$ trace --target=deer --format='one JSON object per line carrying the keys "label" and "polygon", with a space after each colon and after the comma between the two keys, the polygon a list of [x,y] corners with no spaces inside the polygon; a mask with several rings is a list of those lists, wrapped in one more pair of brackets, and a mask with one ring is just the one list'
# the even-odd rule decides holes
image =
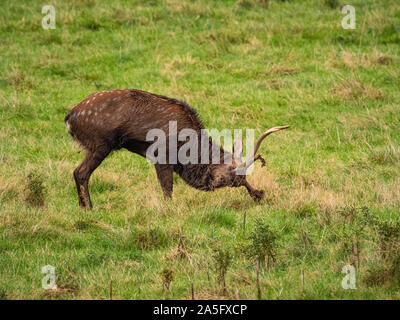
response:
{"label": "deer", "polygon": [[[81,164],[73,171],[73,175],[78,193],[79,206],[88,209],[93,209],[88,186],[90,177],[94,171],[110,153],[117,150],[124,149],[146,158],[146,151],[153,144],[146,139],[148,131],[154,128],[159,128],[169,134],[169,129],[168,125],[171,120],[176,122],[178,131],[188,127],[198,134],[204,129],[203,124],[195,110],[186,103],[169,97],[135,89],[115,89],[96,92],[88,96],[69,111],[64,120],[69,134],[85,149],[85,157]],[[190,186],[203,191],[211,191],[224,187],[245,187],[252,198],[256,201],[260,201],[264,196],[264,191],[253,188],[248,182],[245,174],[238,174],[239,169],[245,172],[258,159],[265,165],[265,161],[260,155],[256,156],[262,142],[270,134],[290,127],[288,126],[278,126],[265,131],[258,139],[254,148],[245,162],[241,162],[243,148],[241,140],[235,141],[232,154],[219,146],[222,161],[227,156],[231,155],[232,161],[216,163],[184,163],[178,162],[154,163],[155,171],[165,199],[171,199],[173,190],[173,172],[177,174]],[[208,142],[210,150],[215,146],[213,139],[208,136]]]}

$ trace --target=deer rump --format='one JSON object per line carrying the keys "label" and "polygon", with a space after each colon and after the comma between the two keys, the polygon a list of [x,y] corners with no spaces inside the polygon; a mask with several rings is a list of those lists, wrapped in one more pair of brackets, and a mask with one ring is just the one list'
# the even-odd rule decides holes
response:
{"label": "deer rump", "polygon": [[[69,133],[79,142],[86,152],[83,162],[75,169],[73,174],[78,192],[79,205],[88,209],[92,208],[88,185],[91,174],[112,151],[124,148],[146,158],[146,151],[153,142],[146,141],[147,133],[152,129],[161,129],[168,138],[171,121],[176,122],[176,129],[178,133],[183,129],[193,129],[198,135],[198,141],[201,142],[201,132],[204,127],[195,110],[184,102],[163,96],[134,89],[126,89],[122,90],[110,90],[94,93],[83,100],[72,109],[64,119]],[[245,174],[238,174],[238,170],[246,171],[256,159],[264,160],[256,155],[261,143],[269,134],[290,127],[282,126],[269,129],[259,138],[251,155],[245,163],[241,163],[242,146],[241,141],[235,142],[232,163],[224,163],[223,155],[230,154],[220,147],[220,164],[215,164],[211,162],[212,149],[215,145],[210,137],[207,137],[210,157],[208,164],[202,164],[199,158],[198,164],[181,164],[179,160],[175,163],[155,164],[156,173],[165,198],[171,198],[173,187],[173,172],[177,173],[188,185],[200,190],[209,191],[223,187],[245,187],[253,199],[257,201],[263,198],[265,191],[252,188],[247,181]],[[186,142],[178,142],[177,149]],[[168,146],[165,159],[169,159]]]}

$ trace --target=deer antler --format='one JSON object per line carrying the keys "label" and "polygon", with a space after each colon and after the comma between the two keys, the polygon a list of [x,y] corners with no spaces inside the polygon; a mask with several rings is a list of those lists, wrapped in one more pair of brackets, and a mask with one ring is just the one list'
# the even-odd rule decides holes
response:
{"label": "deer antler", "polygon": [[254,163],[255,159],[256,158],[254,158],[262,142],[266,137],[272,133],[285,129],[289,128],[290,126],[286,125],[288,126],[282,126],[274,127],[268,130],[262,134],[258,140],[254,149],[252,153],[247,159],[244,166],[246,170]]}
{"label": "deer antler", "polygon": [[267,166],[266,165],[265,159],[259,154],[254,158],[254,162],[258,160],[260,160],[262,168],[263,167]]}

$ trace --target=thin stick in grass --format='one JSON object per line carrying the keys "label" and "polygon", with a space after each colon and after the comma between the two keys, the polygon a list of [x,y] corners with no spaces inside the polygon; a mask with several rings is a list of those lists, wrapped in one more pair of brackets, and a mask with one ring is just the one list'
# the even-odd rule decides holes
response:
{"label": "thin stick in grass", "polygon": [[262,295],[261,291],[259,271],[260,267],[260,262],[258,258],[255,260],[257,261],[256,264],[257,282],[257,296],[258,300],[261,300],[262,299]]}

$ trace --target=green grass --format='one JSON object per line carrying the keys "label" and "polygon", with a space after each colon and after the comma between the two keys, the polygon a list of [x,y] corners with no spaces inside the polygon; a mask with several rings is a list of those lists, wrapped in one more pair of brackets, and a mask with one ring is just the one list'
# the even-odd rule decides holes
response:
{"label": "green grass", "polygon": [[[340,6],[334,9],[336,1],[269,1],[246,0],[232,1],[52,1],[57,13],[56,30],[41,29],[41,4],[35,1],[7,1],[0,9],[0,299],[108,299],[111,279],[114,299],[190,299],[192,282],[196,298],[257,298],[257,256],[268,257],[260,265],[261,298],[268,299],[399,299],[400,241],[400,108],[400,6],[396,0],[354,0],[357,26],[355,30],[342,30]],[[144,159],[125,151],[114,153],[94,173],[90,185],[94,209],[90,213],[79,209],[72,173],[83,158],[83,153],[67,133],[63,120],[69,109],[93,92],[113,88],[136,88],[184,100],[197,109],[207,128],[255,128],[257,134],[272,126],[290,124],[291,129],[268,138],[261,150],[267,162],[267,169],[257,166],[249,181],[266,192],[266,199],[255,204],[243,189],[223,189],[210,194],[192,189],[176,177],[173,201],[165,202],[153,167]],[[41,269],[45,264],[56,267],[58,289],[54,291],[41,288]],[[357,274],[357,290],[344,290],[341,286],[343,265],[354,264]],[[224,291],[221,270],[226,270]]]}

